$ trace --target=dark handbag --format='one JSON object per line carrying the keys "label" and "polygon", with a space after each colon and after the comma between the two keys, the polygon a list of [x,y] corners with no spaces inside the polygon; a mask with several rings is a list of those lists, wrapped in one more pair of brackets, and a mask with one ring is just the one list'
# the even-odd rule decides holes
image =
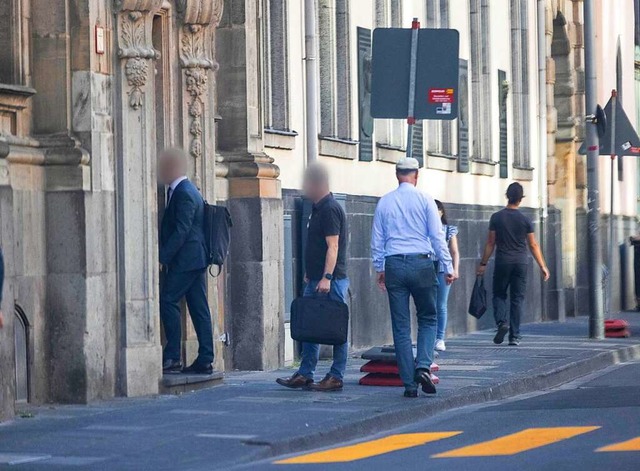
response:
{"label": "dark handbag", "polygon": [[484,286],[484,279],[482,276],[478,276],[474,285],[469,305],[468,313],[477,319],[480,319],[487,310],[487,306],[486,297],[487,297],[486,290]]}
{"label": "dark handbag", "polygon": [[345,303],[331,299],[327,296],[318,295],[314,296],[296,298],[291,304],[291,335],[294,340],[303,342],[330,345],[341,345],[347,342],[348,338],[349,308]]}

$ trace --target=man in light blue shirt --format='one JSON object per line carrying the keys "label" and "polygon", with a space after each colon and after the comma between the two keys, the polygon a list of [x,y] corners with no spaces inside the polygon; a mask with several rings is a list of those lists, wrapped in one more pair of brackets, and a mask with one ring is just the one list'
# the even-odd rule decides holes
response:
{"label": "man in light blue shirt", "polygon": [[[399,187],[381,198],[376,209],[372,231],[371,248],[374,267],[377,273],[377,285],[388,292],[396,357],[402,381],[405,387],[404,397],[417,397],[418,383],[424,392],[433,395],[436,391],[430,372],[437,328],[436,288],[438,283],[434,260],[439,260],[445,267],[445,281],[450,284],[457,278],[442,228],[440,218],[434,199],[416,188],[419,171],[419,162],[413,158],[402,158],[395,167]],[[418,325],[417,358],[414,359],[411,338],[410,297],[413,297],[416,306]]]}

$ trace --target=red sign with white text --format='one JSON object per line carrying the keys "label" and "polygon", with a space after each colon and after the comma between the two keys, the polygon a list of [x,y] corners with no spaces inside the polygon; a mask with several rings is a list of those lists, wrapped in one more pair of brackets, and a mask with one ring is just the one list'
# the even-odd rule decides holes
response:
{"label": "red sign with white text", "polygon": [[429,103],[454,103],[454,88],[430,88],[429,91]]}

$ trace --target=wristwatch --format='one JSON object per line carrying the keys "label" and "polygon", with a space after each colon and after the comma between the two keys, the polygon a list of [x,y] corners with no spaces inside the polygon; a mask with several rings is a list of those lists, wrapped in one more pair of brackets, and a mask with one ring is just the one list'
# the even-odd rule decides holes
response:
{"label": "wristwatch", "polygon": [[481,266],[487,266],[487,263],[486,262],[482,262],[481,260],[480,265]]}
{"label": "wristwatch", "polygon": [[332,274],[331,273],[327,273],[324,275],[324,279],[325,277],[326,279],[331,281],[334,278]]}

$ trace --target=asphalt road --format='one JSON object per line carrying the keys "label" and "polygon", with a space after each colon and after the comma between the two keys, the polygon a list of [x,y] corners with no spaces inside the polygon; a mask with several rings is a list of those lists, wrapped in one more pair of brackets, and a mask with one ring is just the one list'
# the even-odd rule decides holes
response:
{"label": "asphalt road", "polygon": [[640,362],[615,366],[602,372],[553,390],[494,403],[451,411],[407,427],[339,446],[252,464],[243,468],[293,471],[344,470],[423,470],[428,469],[465,471],[526,470],[562,471],[566,470],[595,471],[614,469],[618,471],[640,471]]}

